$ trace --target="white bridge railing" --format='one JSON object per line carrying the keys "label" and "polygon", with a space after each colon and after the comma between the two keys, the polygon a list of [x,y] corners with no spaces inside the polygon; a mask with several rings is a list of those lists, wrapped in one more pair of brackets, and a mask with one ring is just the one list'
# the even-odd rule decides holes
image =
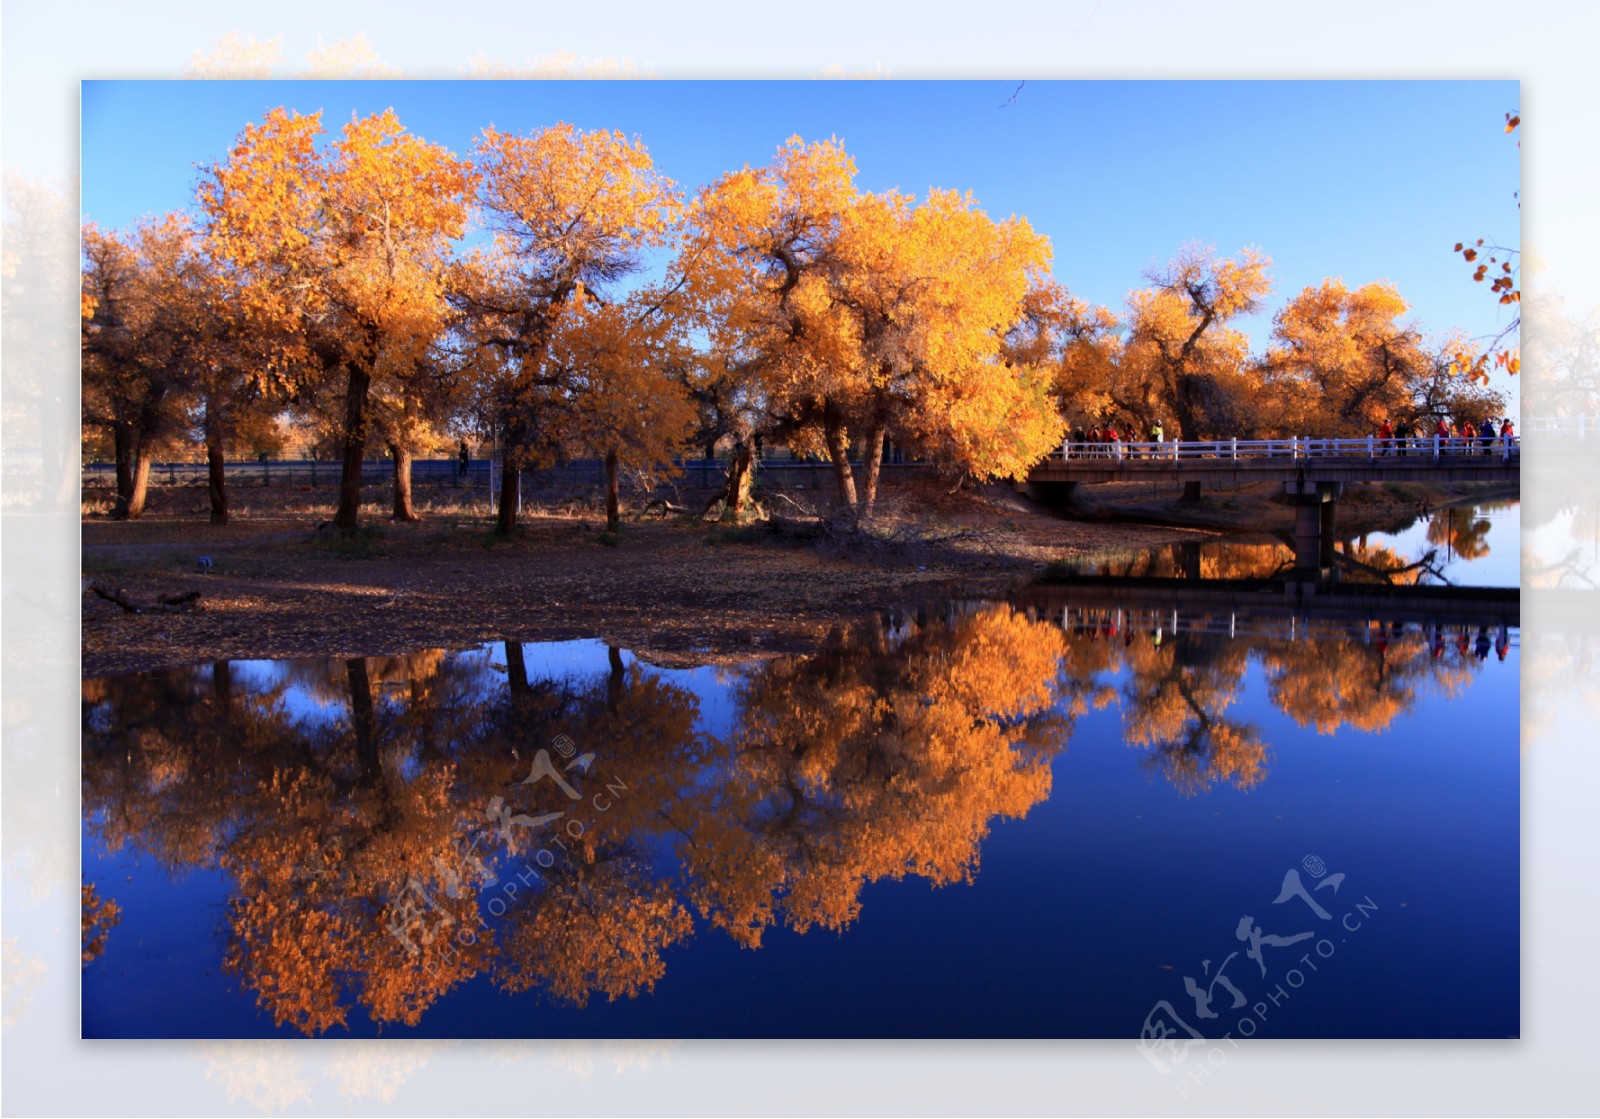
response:
{"label": "white bridge railing", "polygon": [[1416,640],[1442,648],[1487,639],[1504,648],[1519,648],[1521,628],[1505,624],[1459,623],[1396,623],[1377,616],[1359,622],[1301,618],[1292,614],[1287,617],[1265,617],[1194,610],[1110,607],[1066,607],[1062,608],[1059,622],[1067,632],[1109,638],[1141,638],[1159,642],[1181,634],[1226,637],[1232,639],[1308,640],[1338,638],[1369,644],[1379,641]]}
{"label": "white bridge railing", "polygon": [[1574,436],[1581,440],[1592,434],[1600,438],[1600,417],[1581,415],[1566,417],[1532,417],[1527,422],[1527,431],[1543,435]]}
{"label": "white bridge railing", "polygon": [[1508,462],[1520,456],[1520,443],[1517,437],[1467,438],[1434,436],[1383,439],[1376,436],[1340,439],[1299,436],[1264,440],[1156,441],[1068,442],[1050,457],[1055,460],[1084,460],[1086,464],[1099,460],[1129,461],[1256,460],[1318,459],[1352,461],[1375,461],[1382,458],[1415,458],[1434,461],[1492,457]]}

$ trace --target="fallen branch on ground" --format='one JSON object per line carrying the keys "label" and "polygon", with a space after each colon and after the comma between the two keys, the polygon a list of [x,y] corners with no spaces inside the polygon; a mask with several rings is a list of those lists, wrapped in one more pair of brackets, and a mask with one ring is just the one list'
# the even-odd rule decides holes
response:
{"label": "fallen branch on ground", "polygon": [[140,603],[129,598],[120,590],[105,587],[91,579],[87,587],[99,597],[115,604],[127,612],[136,614],[173,613],[183,612],[198,604],[202,592],[194,591],[162,596],[154,603]]}

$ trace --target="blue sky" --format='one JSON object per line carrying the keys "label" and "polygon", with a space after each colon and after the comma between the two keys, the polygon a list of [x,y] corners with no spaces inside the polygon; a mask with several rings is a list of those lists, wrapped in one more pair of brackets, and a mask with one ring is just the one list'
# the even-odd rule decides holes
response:
{"label": "blue sky", "polygon": [[1191,240],[1229,254],[1256,245],[1273,259],[1274,290],[1263,313],[1243,324],[1259,348],[1270,331],[1270,315],[1298,290],[1333,275],[1353,286],[1381,278],[1395,283],[1425,330],[1491,336],[1510,318],[1451,252],[1454,241],[1482,236],[1519,244],[1519,150],[1503,130],[1504,113],[1520,106],[1517,82],[1029,82],[1009,102],[1017,83],[1008,81],[630,82],[263,82],[93,81],[82,85],[82,215],[109,227],[191,204],[199,165],[221,158],[242,127],[280,104],[305,112],[321,109],[332,130],[351,117],[393,107],[411,131],[465,153],[483,125],[527,132],[563,120],[584,128],[616,128],[642,138],[660,169],[690,190],[744,164],[763,165],[786,137],[839,138],[857,162],[861,187],[922,193],[932,186],[970,190],[993,217],[1021,214],[1053,241],[1055,276],[1081,297],[1120,310],[1129,290]]}

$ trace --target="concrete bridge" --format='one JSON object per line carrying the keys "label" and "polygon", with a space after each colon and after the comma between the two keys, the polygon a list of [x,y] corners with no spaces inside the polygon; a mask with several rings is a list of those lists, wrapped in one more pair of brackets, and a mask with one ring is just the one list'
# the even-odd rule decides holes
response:
{"label": "concrete bridge", "polygon": [[1434,436],[1386,440],[1371,436],[1359,439],[1290,438],[1269,440],[1225,440],[1177,442],[1070,443],[1037,465],[1017,488],[1032,498],[1056,507],[1071,506],[1081,484],[1138,481],[1193,485],[1240,485],[1258,482],[1279,482],[1285,499],[1296,507],[1295,543],[1296,565],[1304,574],[1324,570],[1332,565],[1336,504],[1347,484],[1405,481],[1460,482],[1518,482],[1520,477],[1520,445],[1517,439],[1464,440]]}

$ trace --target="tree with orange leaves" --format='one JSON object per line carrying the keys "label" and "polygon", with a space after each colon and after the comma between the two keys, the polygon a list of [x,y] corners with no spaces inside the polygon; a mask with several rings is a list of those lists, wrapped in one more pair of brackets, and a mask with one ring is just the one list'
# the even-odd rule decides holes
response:
{"label": "tree with orange leaves", "polygon": [[[888,435],[977,476],[1019,476],[1054,445],[1061,430],[1045,371],[1005,360],[1005,336],[1023,317],[1025,295],[1041,279],[1049,258],[1049,243],[1018,217],[997,222],[984,215],[970,195],[934,190],[919,204],[902,193],[864,194],[854,184],[855,164],[837,141],[808,144],[794,136],[766,168],[731,173],[699,194],[682,259],[685,276],[706,319],[713,353],[747,372],[774,419],[772,426],[799,450],[825,452],[832,461],[839,499],[858,519],[871,517],[885,440]],[[864,473],[859,490],[848,457],[852,442],[861,450]]]}
{"label": "tree with orange leaves", "polygon": [[340,426],[343,463],[335,526],[350,530],[358,524],[362,462],[369,434],[368,398],[381,360],[421,354],[442,334],[449,317],[444,282],[452,241],[463,234],[474,180],[470,166],[443,148],[408,133],[391,110],[347,123],[336,141],[320,149],[321,113],[303,116],[279,109],[244,130],[226,161],[212,167],[198,190],[210,251],[235,271],[243,313],[281,327],[292,341],[281,362],[308,361],[325,380],[342,376],[344,403]]}
{"label": "tree with orange leaves", "polygon": [[173,213],[160,220],[144,222],[129,232],[105,232],[91,224],[83,230],[82,319],[83,409],[85,425],[109,428],[113,439],[116,467],[116,516],[132,519],[143,515],[153,448],[181,432],[195,391],[207,335],[202,313],[203,265],[191,226],[182,214]]}
{"label": "tree with orange leaves", "polygon": [[[642,142],[611,131],[584,132],[562,123],[524,136],[487,128],[475,145],[483,211],[495,243],[460,269],[457,300],[473,320],[471,328],[476,344],[496,350],[486,394],[489,409],[504,436],[504,452],[497,530],[506,534],[516,526],[521,469],[543,457],[555,456],[567,434],[563,420],[565,393],[577,365],[564,361],[580,343],[564,341],[564,332],[622,331],[611,340],[618,351],[638,346],[645,326],[639,315],[595,315],[594,307],[608,302],[611,286],[643,268],[645,251],[665,245],[677,219],[679,201],[671,181],[656,171]],[[607,350],[590,344],[589,354]]]}

